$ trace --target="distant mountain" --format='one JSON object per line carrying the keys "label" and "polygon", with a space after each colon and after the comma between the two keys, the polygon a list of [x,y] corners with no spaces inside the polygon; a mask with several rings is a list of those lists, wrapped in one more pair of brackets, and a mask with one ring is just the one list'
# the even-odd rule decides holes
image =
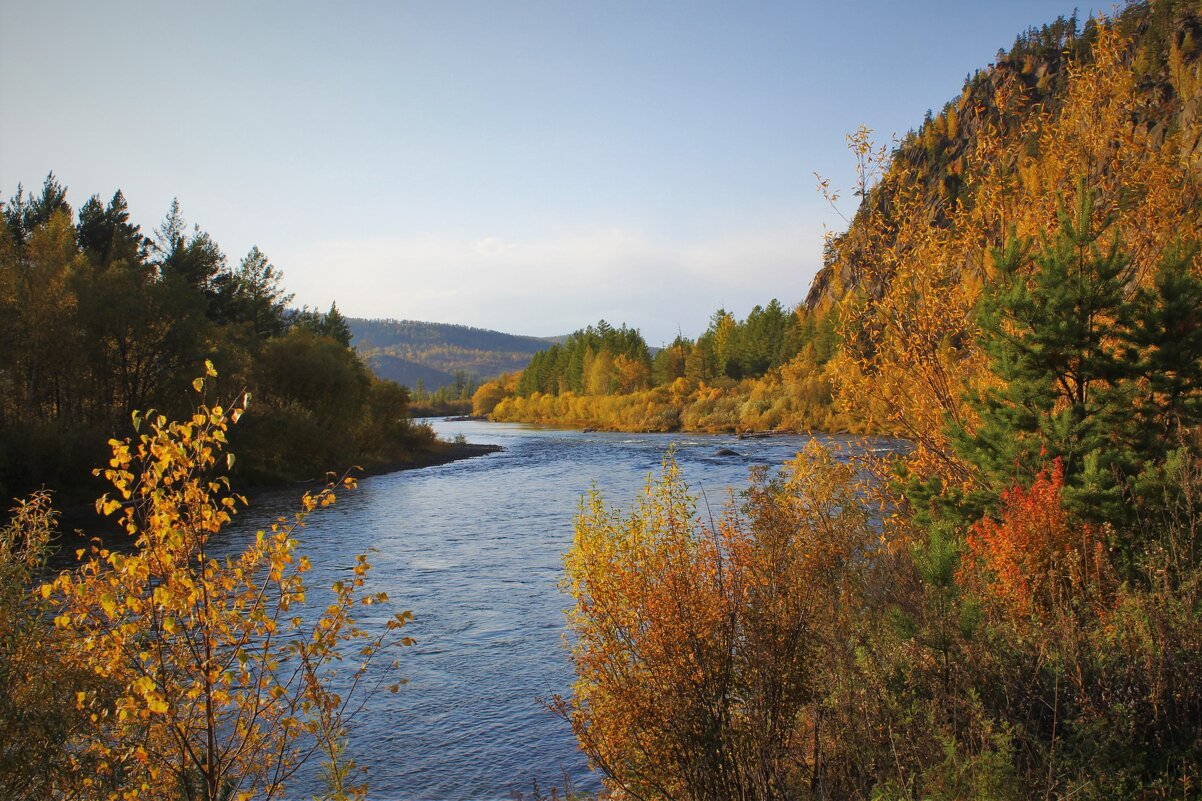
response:
{"label": "distant mountain", "polygon": [[482,380],[494,378],[504,373],[523,370],[533,354],[552,346],[554,339],[516,335],[467,326],[406,320],[375,320],[347,318],[353,338],[352,344],[377,375],[414,388],[419,379],[426,390],[431,391],[455,384],[457,372]]}
{"label": "distant mountain", "polygon": [[418,386],[418,381],[425,388],[431,391],[454,384],[455,378],[453,374],[421,363],[379,352],[364,357],[364,361],[377,376],[412,388]]}

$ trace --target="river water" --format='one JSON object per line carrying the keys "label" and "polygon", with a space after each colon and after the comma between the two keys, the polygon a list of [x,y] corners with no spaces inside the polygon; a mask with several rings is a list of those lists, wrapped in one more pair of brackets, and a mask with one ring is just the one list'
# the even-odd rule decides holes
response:
{"label": "river water", "polygon": [[[406,630],[418,643],[400,652],[400,676],[408,682],[395,694],[379,693],[356,720],[349,742],[350,755],[368,771],[372,800],[508,799],[514,791],[529,793],[536,779],[543,789],[569,781],[577,791],[599,787],[565,722],[548,713],[539,699],[569,692],[572,676],[563,642],[566,596],[559,589],[563,554],[572,542],[574,516],[583,492],[596,485],[609,505],[628,509],[671,446],[694,495],[703,494],[716,515],[730,492],[744,489],[751,465],[779,466],[805,446],[808,436],[783,436],[745,441],[724,435],[594,433],[493,423],[435,421],[439,436],[504,446],[503,452],[440,466],[366,478],[357,491],[341,493],[337,504],[316,514],[300,539],[314,567],[307,580],[311,587],[326,586],[347,574],[357,553],[371,551],[370,588],[389,593],[392,612],[411,609],[415,620]],[[276,516],[296,510],[297,491],[279,491],[257,496],[222,545],[233,550]],[[314,788],[312,775],[292,784],[299,799]],[[860,447],[850,438],[826,438],[853,453]],[[874,441],[874,449],[894,449],[898,442]],[[725,447],[739,455],[717,455]]]}

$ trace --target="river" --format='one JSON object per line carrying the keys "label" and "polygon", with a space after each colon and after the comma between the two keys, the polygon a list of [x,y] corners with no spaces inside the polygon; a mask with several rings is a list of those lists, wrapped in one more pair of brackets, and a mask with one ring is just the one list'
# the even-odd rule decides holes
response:
{"label": "river", "polygon": [[[572,541],[574,515],[582,494],[595,484],[610,505],[628,508],[673,445],[686,482],[718,512],[729,491],[745,488],[750,465],[779,465],[804,447],[809,437],[787,436],[747,440],[721,435],[596,433],[469,421],[435,421],[439,436],[504,446],[502,452],[440,466],[366,478],[357,491],[341,493],[337,505],[316,514],[302,536],[302,551],[312,559],[309,586],[326,586],[349,570],[355,553],[371,551],[370,588],[389,593],[393,611],[411,609],[415,620],[406,630],[418,643],[400,652],[400,676],[407,681],[396,694],[380,693],[358,717],[349,741],[350,754],[368,771],[372,799],[408,801],[509,798],[514,791],[529,793],[534,779],[544,788],[569,780],[577,791],[599,787],[565,722],[546,711],[539,699],[568,692],[572,678],[563,643],[566,597],[559,589],[563,554]],[[257,496],[222,544],[233,550],[277,515],[294,511],[298,492],[276,491]],[[293,783],[298,797],[308,797],[311,778]],[[881,440],[872,447],[894,449],[898,443]],[[852,438],[821,438],[853,446]],[[717,455],[722,447],[739,455]]]}

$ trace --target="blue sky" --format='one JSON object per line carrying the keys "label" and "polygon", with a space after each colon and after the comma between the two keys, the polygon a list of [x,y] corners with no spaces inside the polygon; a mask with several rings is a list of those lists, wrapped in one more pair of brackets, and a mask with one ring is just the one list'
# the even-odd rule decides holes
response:
{"label": "blue sky", "polygon": [[863,122],[884,138],[903,133],[959,92],[966,74],[985,66],[1024,29],[1072,12],[1074,3],[1050,0],[873,2],[425,2],[222,2],[154,4],[0,0],[0,190],[8,198],[19,182],[36,189],[50,169],[69,187],[72,204],[122,188],[139,223],[151,230],[177,196],[187,218],[211,234],[234,263],[256,243],[282,271],[298,302],[326,308],[333,299],[347,315],[455,322],[535,335],[562,334],[601,318],[639,326],[652,344],[703,330],[710,313],[721,305],[739,315],[775,296],[790,305],[802,299],[819,264],[823,227],[843,223],[816,195],[814,171],[846,186],[853,175],[843,136]]}

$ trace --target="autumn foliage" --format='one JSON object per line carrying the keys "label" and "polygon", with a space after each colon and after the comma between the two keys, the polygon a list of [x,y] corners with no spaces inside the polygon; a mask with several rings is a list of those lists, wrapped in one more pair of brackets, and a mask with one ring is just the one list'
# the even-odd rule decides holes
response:
{"label": "autumn foliage", "polygon": [[350,331],[335,304],[325,313],[291,307],[281,273],[257,247],[233,265],[208,234],[186,222],[177,202],[151,236],[131,220],[129,206],[119,190],[106,205],[95,195],[73,210],[66,189],[51,173],[38,194],[20,188],[0,206],[0,382],[0,494],[9,497],[52,485],[61,504],[76,506],[92,500],[99,484],[88,480],[90,468],[106,456],[105,442],[126,425],[133,410],[155,408],[173,417],[187,415],[186,386],[210,358],[221,367],[218,389],[227,396],[249,388],[257,397],[256,414],[232,434],[240,457],[233,473],[245,486],[321,478],[326,470],[395,463],[436,447],[430,429],[408,422],[408,393],[400,386],[374,377],[350,345]]}
{"label": "autumn foliage", "polygon": [[[947,436],[948,428],[973,428],[976,419],[964,399],[994,382],[979,346],[975,310],[983,287],[999,280],[996,255],[1009,238],[1039,246],[1054,235],[1062,209],[1075,209],[1088,198],[1096,220],[1105,220],[1130,259],[1132,284],[1149,284],[1159,264],[1176,243],[1200,238],[1198,175],[1183,168],[1197,131],[1178,127],[1186,117],[1171,117],[1190,100],[1177,78],[1165,77],[1163,108],[1150,103],[1138,56],[1154,44],[1125,36],[1118,24],[1092,20],[1084,32],[1064,26],[1046,46],[1034,41],[968,82],[962,95],[928,125],[945,144],[930,147],[911,136],[903,141],[891,158],[875,150],[871,164],[881,175],[849,230],[831,242],[833,259],[818,282],[826,290],[811,296],[814,304],[837,307],[844,346],[832,360],[836,403],[868,417],[872,427],[901,433],[917,443],[910,468],[948,482],[971,482],[971,469],[958,457]],[[1057,80],[1042,87],[1034,75],[1039,57]],[[961,136],[953,139],[946,130],[953,114]],[[932,187],[944,168],[953,170],[949,179]],[[1200,68],[1196,60],[1177,75],[1195,74]],[[1148,9],[1134,8],[1125,16],[1137,20]]]}
{"label": "autumn foliage", "polygon": [[625,518],[592,497],[581,512],[567,570],[578,684],[558,705],[613,792],[644,799],[1202,799],[1202,541],[1202,370],[1197,298],[1202,297],[1198,90],[1202,83],[1202,26],[1195,3],[1131,3],[1115,19],[1065,20],[1028,32],[990,68],[969,78],[962,94],[889,151],[862,129],[849,138],[860,168],[849,228],[827,242],[827,265],[808,298],[808,313],[836,322],[837,346],[823,360],[804,355],[737,382],[682,375],[678,382],[614,398],[566,394],[503,398],[492,414],[624,427],[654,418],[697,429],[716,413],[727,431],[762,419],[797,425],[775,402],[805,382],[826,388],[830,421],[901,434],[914,445],[869,487],[857,487],[848,465],[814,450],[773,480],[756,475],[742,507],[702,521],[673,466]]}
{"label": "autumn foliage", "polygon": [[[1027,32],[940,111],[889,149],[862,127],[848,138],[858,169],[848,230],[827,239],[826,264],[803,308],[757,307],[743,321],[720,309],[696,341],[680,337],[653,356],[636,330],[599,324],[538,355],[527,370],[479,387],[473,406],[491,418],[666,431],[849,427],[905,435],[913,448],[887,466],[852,462],[815,444],[777,473],[757,470],[744,497],[703,515],[670,456],[630,513],[611,510],[596,492],[583,501],[565,566],[573,692],[551,701],[614,796],[641,799],[856,799],[863,801],[1202,799],[1202,260],[1202,18],[1195,2],[1159,0],[1078,26],[1076,16]],[[55,797],[280,798],[301,764],[323,758],[332,797],[366,793],[340,742],[354,704],[382,675],[367,666],[402,639],[403,612],[381,633],[359,628],[354,610],[387,600],[366,590],[364,556],[313,608],[294,534],[312,512],[333,502],[337,486],[306,496],[296,517],[280,520],[238,554],[215,557],[212,540],[243,502],[218,474],[229,428],[244,406],[203,406],[178,423],[156,414],[136,417],[137,439],[113,440],[99,512],[115,517],[136,549],[92,547],[82,567],[30,591],[54,517],[43,494],[20,505],[0,540],[0,707],[15,726],[1,735],[0,790],[28,787]],[[66,214],[22,202],[0,243],[3,265],[28,265],[51,292],[31,295],[15,269],[0,270],[0,293],[29,348],[9,354],[8,378],[45,417],[71,370],[42,372],[83,295],[66,289],[88,263]],[[315,437],[341,410],[302,370],[282,369],[301,352],[321,355],[357,409],[373,409],[347,442],[403,435],[404,396],[371,386],[356,359],[310,330],[270,340],[272,409]],[[174,269],[184,281],[212,242],[181,239]]]}
{"label": "autumn foliage", "polygon": [[[372,665],[393,647],[410,642],[398,632],[410,618],[409,612],[396,613],[379,632],[362,629],[355,617],[360,607],[387,602],[385,594],[366,592],[367,558],[358,555],[345,578],[317,591],[304,582],[311,565],[298,551],[297,534],[312,513],[335,502],[336,485],[305,495],[295,517],[279,519],[237,553],[214,554],[214,539],[246,500],[232,492],[220,470],[234,461],[224,453],[228,429],[243,413],[245,400],[231,407],[201,405],[189,419],[174,422],[159,414],[134,415],[137,438],[111,441],[112,457],[101,472],[113,488],[95,504],[99,513],[115,517],[126,540],[119,548],[97,544],[78,553],[83,564],[42,585],[33,596],[53,621],[61,661],[77,670],[76,678],[60,687],[78,721],[58,736],[59,761],[47,771],[47,797],[122,799],[151,798],[208,799],[281,798],[299,769],[313,759],[323,760],[330,798],[362,797],[367,784],[341,746],[346,727],[366,696],[386,680],[387,668]],[[15,522],[26,536],[47,530],[50,511],[36,499]],[[212,366],[194,385],[202,393],[216,375]]]}
{"label": "autumn foliage", "polygon": [[1025,618],[1048,608],[1085,583],[1100,581],[1106,557],[1102,540],[1094,526],[1071,519],[1063,500],[1064,464],[1058,457],[1049,468],[1038,473],[1029,489],[1017,485],[1003,493],[998,518],[987,517],[973,524],[965,538],[965,553],[961,581],[1003,607],[1016,618]]}
{"label": "autumn foliage", "polygon": [[558,699],[556,707],[571,722],[587,755],[602,769],[612,789],[639,798],[787,798],[787,789],[822,775],[817,715],[832,675],[828,647],[839,634],[839,609],[863,602],[857,595],[873,538],[863,507],[855,499],[855,471],[816,445],[789,465],[781,479],[758,473],[745,510],[729,506],[718,521],[701,519],[672,460],[628,517],[607,510],[596,492],[587,500],[578,519],[574,547],[566,558],[567,584],[575,603],[569,617],[577,640],[572,652],[578,678],[571,699]]}

